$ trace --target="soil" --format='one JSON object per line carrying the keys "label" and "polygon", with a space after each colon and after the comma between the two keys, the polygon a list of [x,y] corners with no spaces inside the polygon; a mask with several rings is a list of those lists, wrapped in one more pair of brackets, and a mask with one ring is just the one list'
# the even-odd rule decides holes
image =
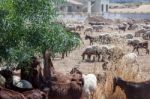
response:
{"label": "soil", "polygon": [[[86,74],[89,73],[102,73],[103,71],[102,66],[102,62],[90,62],[82,61],[82,59],[81,55],[84,50],[88,45],[89,47],[89,41],[84,39],[85,37],[82,30],[82,32],[80,32],[83,42],[83,44],[79,45],[81,46],[75,49],[77,50],[75,50],[70,53],[69,53],[68,57],[66,57],[63,59],[57,58],[53,60],[54,66],[56,69],[57,70],[64,73],[69,73],[73,67],[79,66],[79,68],[82,72]],[[140,72],[141,77],[141,81],[147,80],[150,79],[150,55],[146,55],[144,49],[140,49],[140,55],[138,55],[138,65],[139,63],[141,74]],[[124,49],[129,48],[129,49],[128,53],[132,51],[132,47],[125,46]],[[116,31],[106,30],[103,32],[118,32]],[[101,33],[99,32],[95,33],[90,34],[92,35],[98,35]],[[136,31],[127,31],[124,33],[133,33]]]}

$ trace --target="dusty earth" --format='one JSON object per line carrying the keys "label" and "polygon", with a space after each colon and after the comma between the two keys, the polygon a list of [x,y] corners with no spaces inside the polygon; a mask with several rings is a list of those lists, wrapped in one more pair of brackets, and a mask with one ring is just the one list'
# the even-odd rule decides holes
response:
{"label": "dusty earth", "polygon": [[115,13],[119,12],[124,13],[150,13],[150,12],[149,8],[150,10],[150,5],[140,5],[139,7],[135,8],[127,8],[119,9],[117,8],[113,9],[109,9],[110,12],[115,12]]}
{"label": "dusty earth", "polygon": [[[80,46],[73,51],[66,57],[64,59],[60,59],[60,55],[58,55],[59,57],[54,59],[53,61],[55,69],[65,74],[70,72],[73,67],[79,66],[79,69],[85,74],[91,73],[104,75],[105,73],[105,72],[102,68],[102,62],[90,62],[82,61],[82,59],[81,55],[84,50],[88,45],[89,47],[89,41],[87,40],[85,40],[85,36],[83,31],[79,32],[83,42]],[[119,76],[123,77],[123,79],[132,81],[136,81],[140,82],[141,81],[150,80],[150,65],[149,67],[150,61],[150,55],[146,55],[145,52],[145,50],[141,49],[140,50],[140,55],[138,55],[138,63],[140,67],[140,72],[138,73],[132,74],[134,73],[134,69],[137,68],[137,65],[132,69],[131,70],[132,66],[124,68],[121,72],[117,72],[117,76]],[[113,76],[112,72],[108,72],[100,82],[99,84],[98,82],[98,86],[96,91],[91,99],[126,99],[125,96],[125,95],[121,89],[117,88],[117,91],[112,96],[112,80]],[[103,33],[114,33],[119,32],[115,30],[113,31],[107,28],[106,28],[101,32],[95,32],[89,35],[91,35],[95,36]],[[128,49],[126,51],[126,53],[132,52],[132,47],[126,46],[128,45],[124,42],[125,43],[119,42],[117,42],[117,46],[118,45],[124,49]],[[124,33],[133,33],[133,36],[136,30],[132,31],[127,31]],[[137,39],[142,39],[141,37]],[[113,24],[115,25],[114,22]],[[124,34],[123,32],[122,34]],[[135,77],[137,78],[134,78]]]}
{"label": "dusty earth", "polygon": [[[89,73],[101,73],[103,72],[102,67],[102,62],[90,62],[82,61],[82,59],[81,55],[85,48],[85,47],[89,46],[89,41],[87,40],[85,40],[85,34],[84,36],[83,32],[80,32],[83,42],[77,49],[71,52],[68,56],[63,59],[57,58],[53,60],[54,66],[56,69],[56,70],[60,71],[64,73],[69,73],[69,72],[73,67],[78,66],[79,66],[79,68],[82,72],[86,74]],[[149,66],[150,62],[150,55],[146,55],[145,52],[145,50],[141,49],[140,50],[140,55],[138,55],[138,62],[140,66],[141,75],[141,79],[140,80],[142,81],[150,79],[150,64]],[[128,53],[132,51],[132,47],[124,46],[123,50],[124,49],[129,49]],[[118,31],[116,31],[104,30],[104,32],[108,32],[113,33]],[[136,31],[127,31],[124,33],[133,33]],[[93,33],[90,35],[97,35],[101,32],[96,32],[98,33]],[[133,80],[134,82],[134,79]]]}

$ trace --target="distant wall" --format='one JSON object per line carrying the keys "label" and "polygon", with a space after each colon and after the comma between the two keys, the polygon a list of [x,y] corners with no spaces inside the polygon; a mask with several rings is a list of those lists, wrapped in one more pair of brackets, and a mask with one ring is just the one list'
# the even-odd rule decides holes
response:
{"label": "distant wall", "polygon": [[83,14],[73,13],[66,13],[68,14],[60,15],[59,14],[58,20],[61,20],[65,22],[85,22],[85,21],[87,18],[87,14]]}
{"label": "distant wall", "polygon": [[104,13],[103,16],[107,19],[126,19],[131,18],[139,20],[140,19],[150,19],[150,14],[138,13]]}

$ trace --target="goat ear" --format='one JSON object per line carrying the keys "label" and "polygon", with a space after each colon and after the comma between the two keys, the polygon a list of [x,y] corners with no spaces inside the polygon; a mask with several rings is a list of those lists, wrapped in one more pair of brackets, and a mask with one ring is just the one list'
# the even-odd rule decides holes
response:
{"label": "goat ear", "polygon": [[120,77],[116,77],[116,82],[118,82],[122,81],[122,78]]}

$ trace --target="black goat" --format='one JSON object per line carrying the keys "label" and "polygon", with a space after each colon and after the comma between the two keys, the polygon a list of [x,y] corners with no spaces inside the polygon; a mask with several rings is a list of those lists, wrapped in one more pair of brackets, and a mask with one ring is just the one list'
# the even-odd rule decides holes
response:
{"label": "black goat", "polygon": [[123,80],[119,77],[117,77],[113,79],[113,84],[114,82],[113,87],[113,94],[115,91],[117,86],[118,86],[123,90],[125,94],[127,99],[150,99],[150,81],[140,82],[131,82]]}
{"label": "black goat", "polygon": [[149,49],[148,41],[140,42],[139,42],[132,41],[128,42],[128,46],[129,45],[133,46],[133,51],[131,52],[134,52],[136,50],[138,53],[139,56],[139,48],[144,48],[146,50],[146,54],[149,54],[149,50],[148,47]]}

